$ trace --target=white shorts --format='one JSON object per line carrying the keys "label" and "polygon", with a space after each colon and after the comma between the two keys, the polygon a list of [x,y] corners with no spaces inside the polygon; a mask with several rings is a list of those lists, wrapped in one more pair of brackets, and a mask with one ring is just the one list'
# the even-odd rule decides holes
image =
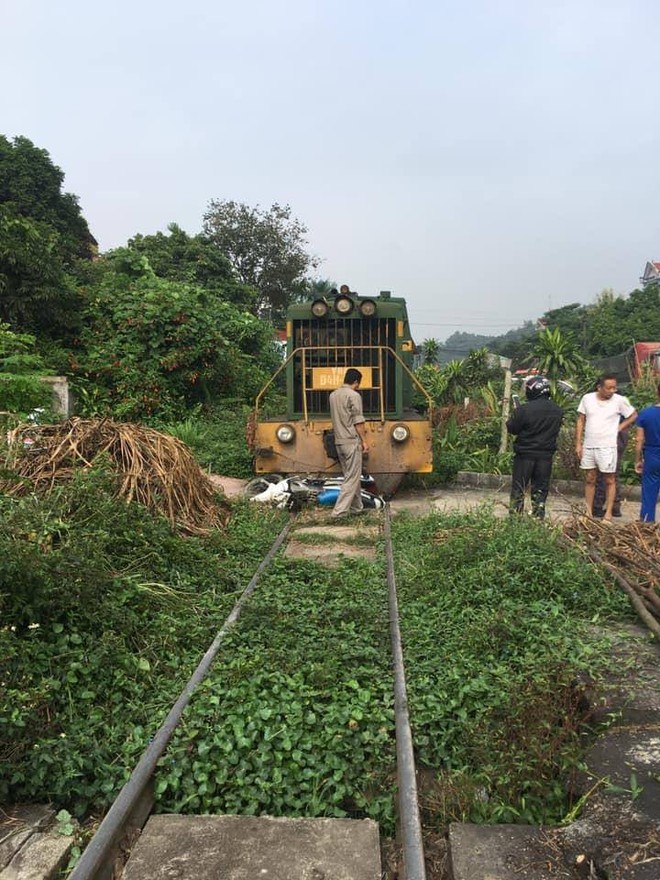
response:
{"label": "white shorts", "polygon": [[615,473],[617,464],[617,446],[612,447],[599,447],[583,448],[582,458],[580,464],[580,468],[586,470],[597,469],[602,473]]}

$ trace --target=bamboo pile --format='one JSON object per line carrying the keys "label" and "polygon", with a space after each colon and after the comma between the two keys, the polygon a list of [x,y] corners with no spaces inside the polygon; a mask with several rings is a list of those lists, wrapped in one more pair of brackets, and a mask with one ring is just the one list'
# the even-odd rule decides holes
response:
{"label": "bamboo pile", "polygon": [[0,490],[8,494],[19,495],[34,491],[47,492],[68,479],[78,470],[92,467],[103,456],[117,476],[117,494],[128,502],[137,501],[152,511],[164,515],[175,528],[188,533],[201,534],[212,528],[225,525],[228,518],[228,505],[218,501],[216,488],[199,466],[187,446],[174,437],[143,426],[127,423],[117,423],[109,419],[88,419],[73,418],[63,423],[39,426],[22,424],[8,433],[8,463],[13,477],[0,479]]}

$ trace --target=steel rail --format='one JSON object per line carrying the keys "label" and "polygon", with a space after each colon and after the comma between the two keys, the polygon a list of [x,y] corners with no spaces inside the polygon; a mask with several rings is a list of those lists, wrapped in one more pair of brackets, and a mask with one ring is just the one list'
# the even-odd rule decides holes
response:
{"label": "steel rail", "polygon": [[404,665],[402,648],[391,536],[390,507],[387,503],[385,510],[384,530],[386,550],[390,632],[394,678],[394,696],[399,810],[403,846],[404,880],[426,880],[426,874],[420,814],[419,810],[413,742],[409,719]]}
{"label": "steel rail", "polygon": [[69,876],[69,880],[92,880],[101,876],[104,870],[109,877],[113,868],[108,860],[114,848],[121,838],[130,820],[146,794],[158,761],[164,752],[194,691],[206,675],[226,634],[238,619],[244,605],[255,589],[260,576],[270,564],[288,534],[292,524],[292,518],[283,528],[240,597],[161,726],[158,730],[83,853],[78,863]]}

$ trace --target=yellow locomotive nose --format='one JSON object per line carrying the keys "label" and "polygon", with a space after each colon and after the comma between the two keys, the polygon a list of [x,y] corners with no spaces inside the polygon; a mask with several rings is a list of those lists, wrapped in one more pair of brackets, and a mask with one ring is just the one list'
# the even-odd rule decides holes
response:
{"label": "yellow locomotive nose", "polygon": [[[411,338],[405,301],[382,290],[377,297],[362,297],[343,284],[339,291],[333,289],[305,303],[297,303],[289,307],[286,318],[287,354],[281,366],[257,397],[254,416],[254,435],[251,443],[257,473],[327,475],[340,472],[335,459],[329,455],[324,439],[331,427],[328,395],[342,384],[347,369],[353,367],[363,374],[359,389],[368,435],[369,455],[364,467],[375,477],[389,475],[394,485],[408,472],[428,472],[432,471],[432,400],[415,378],[412,369],[414,346]],[[284,378],[286,386],[286,407],[278,415],[266,417],[263,412],[266,393]],[[418,410],[420,400],[426,401],[424,412]]]}

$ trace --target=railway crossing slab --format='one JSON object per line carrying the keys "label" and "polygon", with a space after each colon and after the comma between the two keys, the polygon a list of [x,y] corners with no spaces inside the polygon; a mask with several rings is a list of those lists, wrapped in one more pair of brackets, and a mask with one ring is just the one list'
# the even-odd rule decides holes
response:
{"label": "railway crossing slab", "polygon": [[380,530],[377,525],[367,525],[356,517],[355,522],[359,527],[331,523],[316,525],[304,526],[293,531],[283,555],[288,558],[301,558],[331,566],[336,566],[342,557],[363,558],[372,561],[376,558],[376,548],[375,544]]}
{"label": "railway crossing slab", "polygon": [[451,854],[451,864],[453,880],[518,880],[521,876],[532,880],[557,880],[558,875],[552,866],[544,865],[540,848],[544,833],[537,827],[517,825],[480,826],[463,823],[451,823],[449,830],[449,843]]}
{"label": "railway crossing slab", "polygon": [[59,833],[53,826],[56,811],[47,805],[27,805],[2,809],[0,821],[0,880],[50,880],[59,876],[60,869],[66,864],[73,842],[73,837]]}
{"label": "railway crossing slab", "polygon": [[150,818],[124,869],[123,880],[261,880],[381,880],[381,867],[378,824],[371,820],[284,818],[265,817],[156,815]]}

